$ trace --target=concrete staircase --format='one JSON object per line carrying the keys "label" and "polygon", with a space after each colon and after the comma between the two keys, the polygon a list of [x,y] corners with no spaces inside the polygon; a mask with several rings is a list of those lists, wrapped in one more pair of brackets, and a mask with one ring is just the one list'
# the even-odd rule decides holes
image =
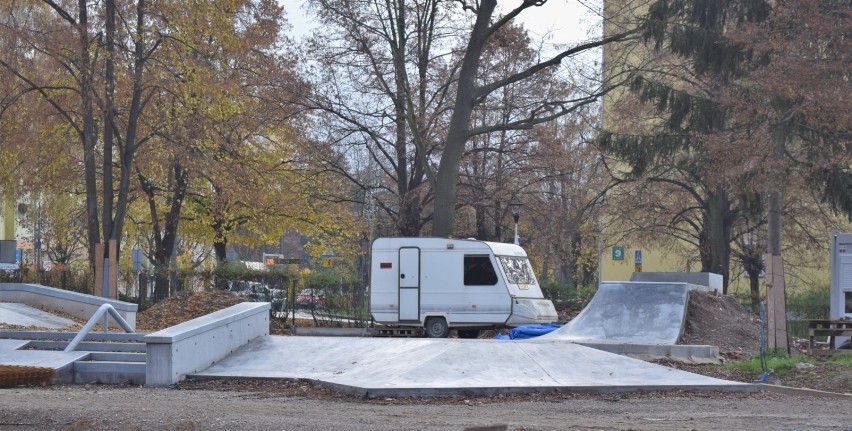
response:
{"label": "concrete staircase", "polygon": [[[83,384],[96,382],[106,384],[137,384],[141,385],[146,383],[146,345],[143,338],[145,334],[137,333],[101,333],[91,332],[78,346],[74,351],[87,354],[81,359],[74,361],[72,366],[59,370],[63,375],[60,380],[67,383]],[[72,332],[0,330],[0,339],[29,340],[22,349],[51,351],[63,351],[78,333]]]}

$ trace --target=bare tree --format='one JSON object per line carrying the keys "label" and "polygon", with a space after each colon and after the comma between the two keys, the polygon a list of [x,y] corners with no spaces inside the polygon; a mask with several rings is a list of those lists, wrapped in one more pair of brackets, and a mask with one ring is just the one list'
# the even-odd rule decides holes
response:
{"label": "bare tree", "polygon": [[527,107],[525,116],[511,121],[475,127],[470,126],[474,110],[501,88],[531,78],[544,71],[557,66],[564,60],[607,44],[625,40],[633,33],[629,30],[576,45],[555,55],[551,58],[533,65],[522,71],[478,84],[482,55],[488,42],[497,32],[530,7],[546,6],[546,1],[525,1],[505,15],[494,18],[497,0],[484,0],[476,3],[460,1],[464,10],[473,14],[476,18],[465,49],[457,81],[456,96],[436,179],[433,230],[433,235],[445,237],[454,235],[455,215],[459,170],[466,143],[474,136],[499,130],[526,129],[571,113],[582,107],[595,102],[615,87],[611,84],[604,83],[587,93],[566,99],[546,98]]}
{"label": "bare tree", "polygon": [[[308,107],[318,114],[319,131],[315,138],[329,146],[324,162],[325,167],[345,177],[360,191],[370,191],[358,198],[348,193],[338,198],[356,200],[367,195],[394,221],[398,234],[417,237],[431,216],[423,211],[430,203],[433,160],[440,144],[440,120],[448,105],[447,69],[453,66],[447,62],[448,44],[458,32],[453,28],[447,2],[439,0],[415,1],[400,0],[384,2],[372,0],[353,1],[316,0],[311,3],[323,25],[308,46],[317,63],[313,71],[315,92]],[[379,178],[373,175],[361,176],[354,174],[353,164],[357,160],[364,168],[368,165],[381,172]]]}

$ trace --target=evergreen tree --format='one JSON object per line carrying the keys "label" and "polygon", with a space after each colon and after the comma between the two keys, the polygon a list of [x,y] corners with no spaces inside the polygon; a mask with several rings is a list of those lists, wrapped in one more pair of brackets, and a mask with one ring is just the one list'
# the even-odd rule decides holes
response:
{"label": "evergreen tree", "polygon": [[[806,0],[772,3],[761,0],[659,0],[652,3],[641,24],[643,37],[665,58],[663,62],[684,61],[685,68],[672,73],[675,68],[637,74],[629,88],[639,101],[652,104],[660,118],[651,135],[631,136],[610,132],[602,134],[601,144],[607,152],[629,163],[631,177],[672,182],[671,171],[683,172],[688,193],[703,190],[704,194],[693,194],[703,213],[699,231],[707,234],[701,247],[703,269],[727,274],[727,262],[730,258],[731,228],[748,202],[730,196],[758,196],[768,192],[768,243],[771,267],[767,285],[781,289],[778,297],[783,304],[783,274],[780,257],[780,224],[785,176],[798,170],[835,210],[852,218],[852,173],[850,169],[848,81],[842,78],[849,65],[849,1],[821,2]],[[823,89],[809,92],[808,83],[816,78],[834,80],[835,94],[822,94]],[[842,101],[831,105],[835,109],[806,109],[815,97]],[[811,72],[789,77],[791,57]],[[786,328],[778,342],[779,346],[786,344]]]}

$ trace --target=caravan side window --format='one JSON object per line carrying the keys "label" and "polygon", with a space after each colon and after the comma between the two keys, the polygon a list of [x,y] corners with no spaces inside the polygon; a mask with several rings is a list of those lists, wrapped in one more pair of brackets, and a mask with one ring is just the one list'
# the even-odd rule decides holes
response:
{"label": "caravan side window", "polygon": [[497,284],[497,276],[490,259],[488,255],[464,255],[464,285],[493,285]]}

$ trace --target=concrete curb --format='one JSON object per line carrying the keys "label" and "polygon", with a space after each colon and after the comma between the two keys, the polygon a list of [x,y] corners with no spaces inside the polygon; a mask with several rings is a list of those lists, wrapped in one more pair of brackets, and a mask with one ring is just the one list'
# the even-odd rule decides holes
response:
{"label": "concrete curb", "polygon": [[631,386],[612,386],[608,385],[594,386],[526,386],[504,387],[499,386],[483,387],[413,388],[378,388],[360,387],[314,379],[307,379],[319,386],[324,386],[348,395],[366,398],[396,397],[409,398],[424,398],[509,395],[513,394],[552,393],[603,394],[622,393],[659,392],[689,391],[694,392],[740,392],[751,393],[760,391],[759,385],[745,384],[741,386],[715,385],[653,385]]}
{"label": "concrete curb", "polygon": [[689,363],[706,364],[719,364],[721,361],[718,347],[705,345],[660,345],[598,342],[574,341],[577,344],[611,353],[618,354],[644,360],[665,359],[670,359]]}

